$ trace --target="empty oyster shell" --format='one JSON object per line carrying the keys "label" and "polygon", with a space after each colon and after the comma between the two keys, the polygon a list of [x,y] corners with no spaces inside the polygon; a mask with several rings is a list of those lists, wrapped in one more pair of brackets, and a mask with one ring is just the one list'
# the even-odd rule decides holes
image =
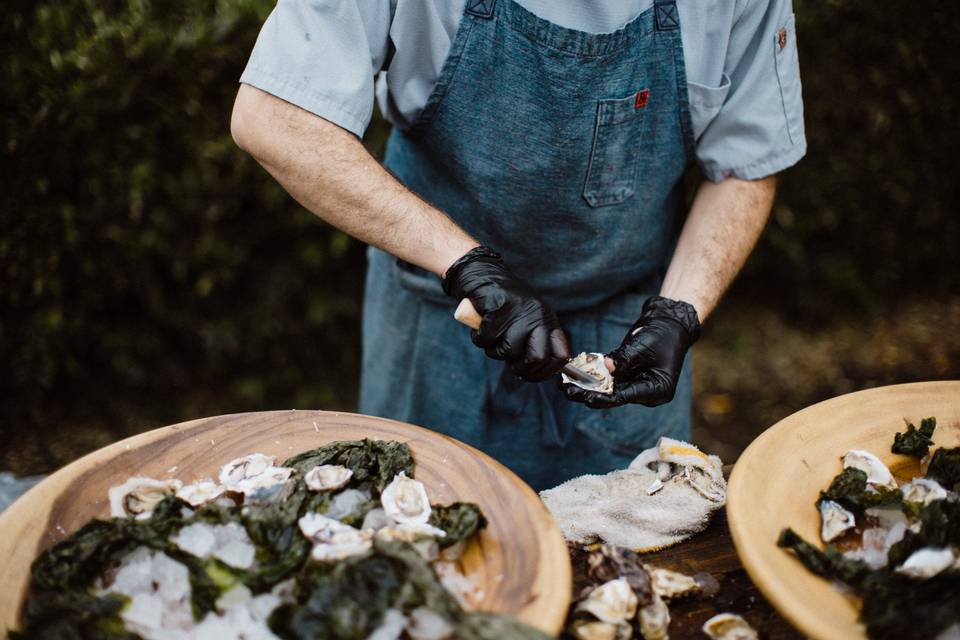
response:
{"label": "empty oyster shell", "polygon": [[605,354],[584,352],[579,354],[570,361],[571,365],[594,378],[595,384],[587,384],[569,377],[565,374],[561,374],[563,383],[569,383],[588,390],[606,394],[613,394],[614,380],[612,375],[605,365]]}
{"label": "empty oyster shell", "polygon": [[349,482],[353,475],[353,471],[346,467],[339,465],[320,465],[313,468],[304,475],[304,480],[308,488],[314,491],[331,491],[342,488]]}
{"label": "empty oyster shell", "polygon": [[615,624],[627,621],[636,614],[638,599],[625,578],[619,578],[607,582],[591,590],[588,594],[577,606],[578,611],[587,611],[601,621]]}
{"label": "empty oyster shell", "polygon": [[599,621],[579,620],[573,623],[571,627],[571,634],[578,640],[629,640],[632,636],[632,627],[626,623],[611,623]]}
{"label": "empty oyster shell", "polygon": [[408,525],[425,525],[429,521],[431,509],[427,495],[423,484],[415,479],[406,477],[405,472],[401,471],[383,491],[381,495],[381,503],[387,515],[397,523]]}
{"label": "empty oyster shell", "polygon": [[952,550],[948,548],[930,547],[924,547],[912,553],[902,565],[896,568],[897,573],[920,579],[929,578],[952,566],[955,560],[955,556]]}
{"label": "empty oyster shell", "polygon": [[184,486],[176,491],[176,497],[186,502],[193,507],[197,507],[215,500],[225,493],[225,488],[209,479],[205,479]]}
{"label": "empty oyster shell", "polygon": [[699,585],[694,578],[681,573],[648,565],[643,565],[650,577],[651,586],[654,592],[662,598],[670,599],[686,595],[699,590]]}
{"label": "empty oyster shell", "polygon": [[867,474],[867,482],[874,485],[891,489],[897,489],[897,484],[891,473],[884,463],[873,454],[867,451],[852,449],[847,452],[843,457],[843,467],[860,469]]}
{"label": "empty oyster shell", "polygon": [[739,615],[730,613],[721,613],[714,616],[705,622],[702,629],[708,636],[714,640],[757,640],[758,636],[757,632],[749,625],[744,618]]}
{"label": "empty oyster shell", "polygon": [[667,604],[654,592],[652,600],[649,604],[641,608],[638,615],[641,633],[646,640],[666,640],[668,637],[668,631],[671,618]]}
{"label": "empty oyster shell", "polygon": [[934,501],[947,498],[947,490],[934,480],[925,478],[914,478],[911,482],[904,484],[901,488],[904,500],[910,502],[919,503],[925,506]]}
{"label": "empty oyster shell", "polygon": [[112,517],[134,517],[138,519],[145,519],[150,517],[154,509],[166,496],[174,493],[182,487],[182,483],[177,479],[159,480],[146,477],[133,477],[121,485],[111,488],[108,493]]}
{"label": "empty oyster shell", "polygon": [[851,528],[855,527],[855,518],[854,514],[847,510],[841,505],[835,501],[823,499],[818,504],[822,523],[821,532],[821,536],[824,542],[830,542],[838,537]]}
{"label": "empty oyster shell", "polygon": [[312,559],[320,561],[335,561],[351,556],[365,553],[372,548],[373,530],[359,530],[333,519],[314,512],[309,512],[298,520],[298,525],[304,535],[315,543],[311,553]]}

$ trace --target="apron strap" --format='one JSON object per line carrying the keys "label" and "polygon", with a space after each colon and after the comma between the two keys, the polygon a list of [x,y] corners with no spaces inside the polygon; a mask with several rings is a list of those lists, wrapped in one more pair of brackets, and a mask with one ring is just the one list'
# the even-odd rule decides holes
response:
{"label": "apron strap", "polygon": [[656,27],[658,31],[667,31],[679,29],[679,16],[676,4],[676,0],[655,0]]}
{"label": "apron strap", "polygon": [[467,13],[476,17],[481,18],[488,19],[492,17],[495,8],[496,0],[468,0],[466,8]]}

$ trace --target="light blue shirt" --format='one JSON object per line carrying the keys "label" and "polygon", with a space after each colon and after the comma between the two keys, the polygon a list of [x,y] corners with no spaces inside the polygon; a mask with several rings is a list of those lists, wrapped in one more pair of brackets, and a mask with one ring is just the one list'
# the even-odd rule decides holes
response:
{"label": "light blue shirt", "polygon": [[[460,22],[466,0],[280,0],[263,27],[241,80],[362,136],[371,120],[375,96],[386,118],[401,129],[411,124],[424,105],[439,75]],[[806,152],[796,36],[791,0],[676,0],[679,12],[697,160],[707,179],[718,181],[730,176],[754,180],[777,172],[796,163]],[[615,31],[652,6],[654,0],[516,0],[525,8],[543,18],[567,28],[596,33]]]}

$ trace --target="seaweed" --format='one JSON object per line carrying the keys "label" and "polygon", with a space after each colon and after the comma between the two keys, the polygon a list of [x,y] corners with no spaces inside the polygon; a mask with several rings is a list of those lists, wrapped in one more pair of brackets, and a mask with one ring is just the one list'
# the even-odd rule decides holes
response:
{"label": "seaweed", "polygon": [[444,531],[446,536],[438,540],[440,548],[446,548],[467,539],[480,530],[486,527],[487,522],[479,507],[475,503],[456,502],[448,505],[433,506],[429,524]]}
{"label": "seaweed", "polygon": [[354,473],[350,484],[357,487],[369,481],[378,493],[402,470],[411,478],[414,474],[414,461],[409,446],[401,442],[364,439],[356,441],[338,441],[294,456],[284,461],[283,466],[295,468],[301,476],[317,465],[334,464],[345,466]]}
{"label": "seaweed", "polygon": [[897,432],[891,449],[892,453],[907,455],[922,458],[929,454],[929,446],[933,444],[932,436],[936,427],[936,417],[930,417],[921,420],[921,424],[918,430],[914,424],[908,422],[906,432]]}
{"label": "seaweed", "polygon": [[871,573],[870,567],[863,562],[846,558],[834,545],[827,545],[822,551],[805,540],[790,528],[785,528],[781,533],[777,541],[778,546],[792,551],[808,570],[818,575],[831,579],[839,580],[853,587],[861,585]]}
{"label": "seaweed", "polygon": [[821,492],[817,505],[820,500],[828,499],[836,501],[855,514],[860,516],[868,508],[890,506],[900,506],[902,502],[902,494],[899,489],[889,489],[882,487],[870,487],[868,490],[867,475],[864,471],[852,467],[848,467],[835,477],[826,491]]}
{"label": "seaweed", "polygon": [[116,594],[109,594],[99,597],[84,591],[66,591],[58,592],[46,591],[36,595],[25,604],[23,615],[23,628],[19,631],[11,631],[8,636],[11,640],[82,640],[86,638],[95,638],[105,640],[139,640],[139,636],[124,629],[119,613],[127,602],[127,598]]}
{"label": "seaweed", "polygon": [[960,447],[950,448],[941,448],[935,451],[928,467],[926,477],[935,480],[948,490],[960,491]]}
{"label": "seaweed", "polygon": [[869,638],[881,640],[899,640],[905,638],[934,638],[953,624],[958,622],[960,607],[960,571],[948,570],[930,578],[918,580],[887,571],[876,571],[862,587],[863,605],[859,618],[865,624]]}

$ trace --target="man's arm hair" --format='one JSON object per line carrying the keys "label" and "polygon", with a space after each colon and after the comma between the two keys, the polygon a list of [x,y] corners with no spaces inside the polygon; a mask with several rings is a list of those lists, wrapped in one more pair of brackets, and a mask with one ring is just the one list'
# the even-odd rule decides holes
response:
{"label": "man's arm hair", "polygon": [[775,191],[776,176],[752,181],[730,178],[719,183],[703,182],[699,187],[662,285],[660,295],[688,302],[696,308],[702,323],[713,310],[720,298],[742,268],[762,232],[770,213]]}
{"label": "man's arm hair", "polygon": [[374,159],[355,135],[320,117],[249,85],[241,84],[231,118],[231,133],[238,146],[249,153],[302,205],[322,219],[358,239],[441,276],[453,262],[479,244],[442,212],[424,201],[404,186]]}

